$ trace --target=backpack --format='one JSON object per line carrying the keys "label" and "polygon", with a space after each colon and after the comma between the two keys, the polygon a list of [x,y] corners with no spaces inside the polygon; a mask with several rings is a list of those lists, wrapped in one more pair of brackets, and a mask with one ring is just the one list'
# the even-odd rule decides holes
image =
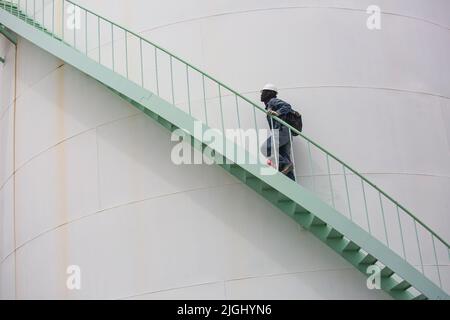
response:
{"label": "backpack", "polygon": [[[300,132],[302,132],[303,123],[302,122],[302,118],[301,114],[296,111],[292,110],[294,111],[288,113],[285,117],[285,122],[292,126],[292,127],[296,129]],[[292,135],[294,136],[298,136],[298,134],[296,132],[292,131]]]}

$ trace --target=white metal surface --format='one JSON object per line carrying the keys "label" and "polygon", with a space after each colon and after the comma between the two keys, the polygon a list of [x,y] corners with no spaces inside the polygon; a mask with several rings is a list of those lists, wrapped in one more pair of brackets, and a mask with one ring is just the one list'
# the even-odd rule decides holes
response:
{"label": "white metal surface", "polygon": [[[1,91],[0,160],[0,215],[1,231],[0,298],[9,298],[351,298],[386,299],[385,293],[367,290],[366,279],[344,261],[265,202],[217,167],[199,166],[177,167],[170,162],[171,143],[167,132],[95,82],[25,41],[18,41],[16,121],[14,131],[14,47],[1,37],[0,55],[7,57],[7,63],[0,66]],[[189,2],[109,1],[89,1],[78,2],[143,34],[182,56],[255,99],[264,83],[272,80],[280,89],[280,96],[299,108],[304,115],[306,133],[375,181],[447,239],[450,235],[450,110],[450,76],[449,8],[447,1],[378,1],[382,11],[382,31],[369,31],[366,27],[368,1],[193,1]],[[79,265],[82,269],[82,291],[68,291],[65,286],[67,265]],[[306,168],[296,168],[302,179],[311,179]],[[12,179],[14,148],[17,173]],[[297,144],[296,152],[300,157],[305,149]],[[133,10],[143,5],[148,10]]]}

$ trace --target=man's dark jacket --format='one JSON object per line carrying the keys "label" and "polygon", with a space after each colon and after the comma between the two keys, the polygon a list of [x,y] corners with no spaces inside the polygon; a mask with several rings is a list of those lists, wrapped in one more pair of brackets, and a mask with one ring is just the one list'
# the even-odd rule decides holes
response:
{"label": "man's dark jacket", "polygon": [[[293,111],[291,105],[284,101],[280,99],[276,98],[272,98],[267,104],[266,102],[266,110],[272,110],[278,113],[280,119],[284,120],[286,115]],[[284,131],[283,128],[287,128],[286,127],[282,125],[275,119],[273,119],[273,128],[272,127],[272,123],[271,118],[268,114],[267,118],[269,125],[271,129],[279,129],[280,131]]]}

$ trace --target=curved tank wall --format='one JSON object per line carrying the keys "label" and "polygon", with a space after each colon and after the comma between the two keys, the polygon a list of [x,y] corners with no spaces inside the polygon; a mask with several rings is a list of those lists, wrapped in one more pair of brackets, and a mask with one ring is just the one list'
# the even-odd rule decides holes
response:
{"label": "curved tank wall", "polygon": [[[448,235],[450,199],[446,195],[450,193],[449,128],[450,67],[448,59],[450,49],[449,28],[450,5],[446,0],[422,1],[376,1],[382,12],[380,31],[369,31],[366,26],[366,8],[374,3],[370,1],[255,1],[191,1],[187,2],[167,1],[150,3],[135,0],[132,5],[118,1],[96,1],[78,1],[82,5],[87,5],[171,50],[229,85],[257,101],[260,87],[267,82],[273,82],[280,88],[281,96],[301,110],[305,118],[305,133],[366,175],[403,203],[441,234]],[[132,10],[141,6],[148,10]]]}
{"label": "curved tank wall", "polygon": [[[366,289],[366,278],[317,240],[219,168],[206,166],[176,166],[171,163],[169,134],[151,120],[91,79],[23,40],[19,40],[16,62],[14,47],[2,38],[0,52],[8,62],[0,66],[2,91],[0,145],[1,298],[318,298],[353,298],[386,299],[385,293]],[[279,85],[281,97],[299,107],[305,118],[305,132],[381,186],[445,237],[449,239],[450,177],[450,76],[449,5],[445,0],[434,1],[377,1],[382,10],[382,31],[369,31],[366,27],[368,1],[193,1],[189,2],[107,1],[77,1],[174,51],[255,100],[260,86],[269,81]],[[79,264],[82,271],[82,290],[72,291],[66,289],[66,267]]]}

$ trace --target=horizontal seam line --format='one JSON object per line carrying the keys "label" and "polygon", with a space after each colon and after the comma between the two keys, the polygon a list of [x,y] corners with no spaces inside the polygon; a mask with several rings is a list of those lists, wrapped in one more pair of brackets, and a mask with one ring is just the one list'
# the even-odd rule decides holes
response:
{"label": "horizontal seam line", "polygon": [[[406,93],[426,95],[447,99],[450,99],[450,98],[444,95],[427,92],[396,88],[382,87],[361,86],[351,85],[319,85],[315,86],[298,86],[284,87],[278,88],[282,90],[303,89],[307,89],[330,88],[344,88],[359,89],[376,90],[380,90],[400,92]],[[247,91],[241,94],[246,94],[259,93],[261,90],[253,90]]]}
{"label": "horizontal seam line", "polygon": [[281,277],[290,275],[294,275],[307,273],[322,272],[328,272],[350,270],[355,269],[351,267],[342,267],[340,268],[328,268],[309,270],[293,272],[282,273],[270,274],[266,275],[252,276],[236,278],[232,278],[224,280],[216,281],[209,282],[196,284],[165,289],[153,291],[146,292],[130,296],[123,297],[117,299],[120,300],[134,298],[146,295],[165,292],[177,290],[202,286],[223,283],[235,282],[238,281],[255,279],[262,278],[268,278]]}
{"label": "horizontal seam line", "polygon": [[[367,12],[362,9],[353,8],[333,7],[324,7],[302,6],[293,6],[291,7],[283,7],[267,8],[251,9],[239,11],[234,11],[209,15],[205,16],[195,17],[177,21],[170,22],[153,27],[147,28],[137,32],[136,33],[141,35],[159,29],[183,23],[187,23],[212,18],[228,15],[234,15],[241,14],[274,10],[304,9],[327,9],[342,10],[360,12]],[[385,12],[380,12],[383,14],[396,16],[403,17],[407,19],[417,20],[422,22],[431,24],[445,30],[450,30],[450,28],[435,22],[422,18],[399,14],[395,13]],[[99,45],[103,47],[110,45],[112,41],[107,41]],[[95,46],[91,49],[87,51],[91,52],[99,48],[99,46]],[[125,38],[121,36],[117,39],[120,40]]]}
{"label": "horizontal seam line", "polygon": [[356,270],[355,268],[349,267],[342,267],[340,268],[325,268],[313,269],[301,271],[282,273],[272,274],[266,275],[252,276],[237,278],[232,278],[224,280],[201,283],[184,286],[176,287],[172,288],[146,292],[134,295],[118,298],[116,299],[119,300],[130,299],[140,297],[147,295],[172,291],[183,289],[191,288],[209,285],[216,284],[225,283],[223,284],[240,281],[256,279],[269,278],[283,277],[291,275],[297,275],[309,273],[330,272],[341,271],[345,271]]}
{"label": "horizontal seam line", "polygon": [[135,114],[129,115],[103,123],[95,127],[88,129],[73,135],[65,138],[57,143],[37,153],[30,158],[24,162],[18,167],[14,173],[15,174],[22,170],[24,168],[28,165],[34,160],[38,158],[47,152],[48,152],[57,147],[71,140],[89,132],[97,129],[114,123],[123,120],[129,119],[141,115],[142,113],[141,111],[137,111]]}
{"label": "horizontal seam line", "polygon": [[80,221],[86,219],[123,207],[135,205],[141,203],[148,201],[153,200],[169,197],[185,193],[190,193],[198,191],[213,189],[218,189],[230,186],[243,184],[236,181],[236,183],[226,183],[226,184],[204,187],[189,189],[166,194],[158,195],[138,200],[136,200],[114,206],[95,211],[87,214],[83,216],[60,224],[56,226],[42,232],[36,235],[30,239],[21,244],[6,256],[2,261],[2,263],[10,256],[28,244],[41,237],[59,229],[69,225]]}
{"label": "horizontal seam line", "polygon": [[[285,7],[280,7],[264,8],[232,11],[191,18],[182,20],[176,21],[171,22],[142,30],[138,33],[144,33],[171,26],[183,23],[191,22],[224,16],[231,15],[235,15],[258,12],[280,10],[305,9],[321,9],[338,10],[358,12],[367,13],[364,9],[326,6],[321,7],[319,6],[289,6]],[[401,13],[385,12],[381,11],[381,14],[390,15],[418,21],[433,25],[447,31],[450,30],[450,27],[445,26],[433,21],[422,18],[400,14]]]}

